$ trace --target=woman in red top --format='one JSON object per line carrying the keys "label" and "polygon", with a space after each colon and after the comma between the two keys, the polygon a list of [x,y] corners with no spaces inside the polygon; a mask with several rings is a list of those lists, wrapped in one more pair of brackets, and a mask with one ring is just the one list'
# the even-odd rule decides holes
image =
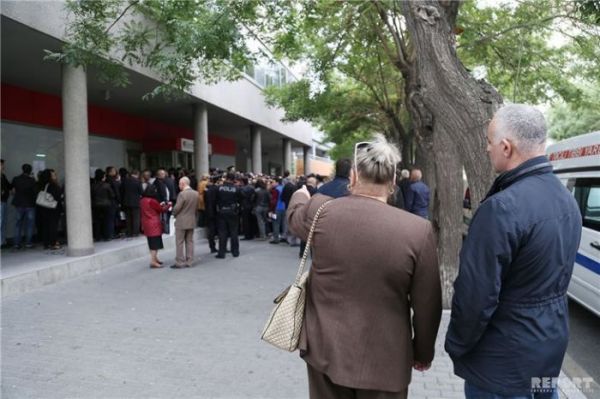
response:
{"label": "woman in red top", "polygon": [[161,268],[162,262],[158,260],[157,255],[158,250],[163,249],[162,235],[163,229],[160,216],[162,212],[166,212],[171,204],[167,203],[160,204],[158,200],[158,194],[154,185],[149,185],[144,192],[140,201],[141,222],[143,233],[147,237],[150,254],[150,268]]}

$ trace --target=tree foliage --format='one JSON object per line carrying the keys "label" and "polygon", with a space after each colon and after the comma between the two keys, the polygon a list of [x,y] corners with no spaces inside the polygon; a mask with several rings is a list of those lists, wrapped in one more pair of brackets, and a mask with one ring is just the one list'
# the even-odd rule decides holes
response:
{"label": "tree foliage", "polygon": [[571,137],[595,131],[600,131],[600,87],[592,87],[588,86],[581,89],[584,94],[581,104],[567,103],[563,101],[557,103],[552,107],[548,113],[549,131],[550,136],[557,140],[562,140]]}
{"label": "tree foliage", "polygon": [[312,82],[305,81],[279,88],[270,88],[266,93],[270,103],[282,106],[286,111],[286,118],[307,119],[315,122],[340,149],[333,151],[334,156],[346,154],[356,138],[364,139],[374,132],[382,132],[394,142],[400,142],[409,135],[407,124],[408,119],[404,105],[404,81],[390,61],[381,45],[380,38],[372,28],[373,22],[378,23],[378,18],[372,5],[367,2],[341,2],[323,0],[301,3],[295,6],[294,27],[282,26],[273,36],[272,42],[277,53],[289,59],[307,61]]}
{"label": "tree foliage", "polygon": [[477,73],[484,75],[500,92],[510,102],[524,102],[536,104],[558,100],[573,103],[581,102],[583,94],[577,81],[584,79],[600,85],[600,66],[597,61],[600,56],[600,31],[594,23],[594,5],[599,1],[525,0],[517,2],[498,2],[488,7],[481,7],[475,0],[468,0],[461,7],[458,19],[458,54],[465,65]]}
{"label": "tree foliage", "polygon": [[257,19],[257,1],[199,0],[182,1],[172,0],[68,0],[66,6],[71,16],[66,28],[67,40],[61,52],[49,52],[46,58],[79,66],[96,66],[101,81],[122,87],[129,83],[128,75],[122,65],[148,67],[157,74],[162,83],[150,95],[164,94],[169,95],[180,94],[199,78],[209,82],[239,77],[241,69],[249,63],[252,57],[246,45],[246,36],[241,28],[245,24]]}

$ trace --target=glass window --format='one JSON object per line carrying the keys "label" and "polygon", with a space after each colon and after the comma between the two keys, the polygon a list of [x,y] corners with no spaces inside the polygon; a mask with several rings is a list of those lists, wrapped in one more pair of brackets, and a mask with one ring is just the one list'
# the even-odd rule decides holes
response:
{"label": "glass window", "polygon": [[593,178],[591,179],[577,179],[575,183],[574,192],[574,196],[577,201],[581,211],[583,219],[583,226],[600,232],[600,178]]}

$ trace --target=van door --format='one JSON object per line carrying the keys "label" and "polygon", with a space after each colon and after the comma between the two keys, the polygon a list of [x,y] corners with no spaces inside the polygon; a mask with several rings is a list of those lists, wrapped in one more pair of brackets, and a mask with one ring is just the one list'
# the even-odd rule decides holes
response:
{"label": "van door", "polygon": [[576,178],[573,189],[573,193],[582,213],[583,225],[581,242],[577,257],[569,292],[572,297],[600,316],[600,178]]}

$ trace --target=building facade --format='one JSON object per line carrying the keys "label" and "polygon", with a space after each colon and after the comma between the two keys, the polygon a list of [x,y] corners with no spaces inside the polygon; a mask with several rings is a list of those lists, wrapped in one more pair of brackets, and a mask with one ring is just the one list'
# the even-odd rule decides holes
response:
{"label": "building facade", "polygon": [[93,253],[89,190],[89,178],[95,169],[111,166],[139,169],[165,167],[182,167],[195,170],[197,175],[208,173],[210,167],[223,168],[234,166],[239,170],[257,173],[280,174],[285,170],[295,169],[293,153],[302,153],[304,172],[309,172],[313,149],[313,136],[319,132],[306,122],[282,123],[283,110],[268,107],[263,98],[263,86],[270,84],[282,84],[294,77],[281,63],[275,70],[256,67],[244,74],[242,79],[232,82],[223,81],[213,85],[195,82],[184,99],[169,101],[159,98],[143,101],[142,96],[151,91],[159,82],[154,72],[137,65],[127,68],[131,84],[124,88],[116,88],[100,82],[93,68],[76,68],[44,60],[45,50],[59,51],[65,39],[65,26],[68,16],[63,2],[33,1],[3,1],[1,12],[2,85],[1,90],[1,150],[5,165],[5,172],[9,179],[19,174],[22,163],[32,163],[34,171],[55,168],[64,184],[67,206],[68,254],[75,256]]}

